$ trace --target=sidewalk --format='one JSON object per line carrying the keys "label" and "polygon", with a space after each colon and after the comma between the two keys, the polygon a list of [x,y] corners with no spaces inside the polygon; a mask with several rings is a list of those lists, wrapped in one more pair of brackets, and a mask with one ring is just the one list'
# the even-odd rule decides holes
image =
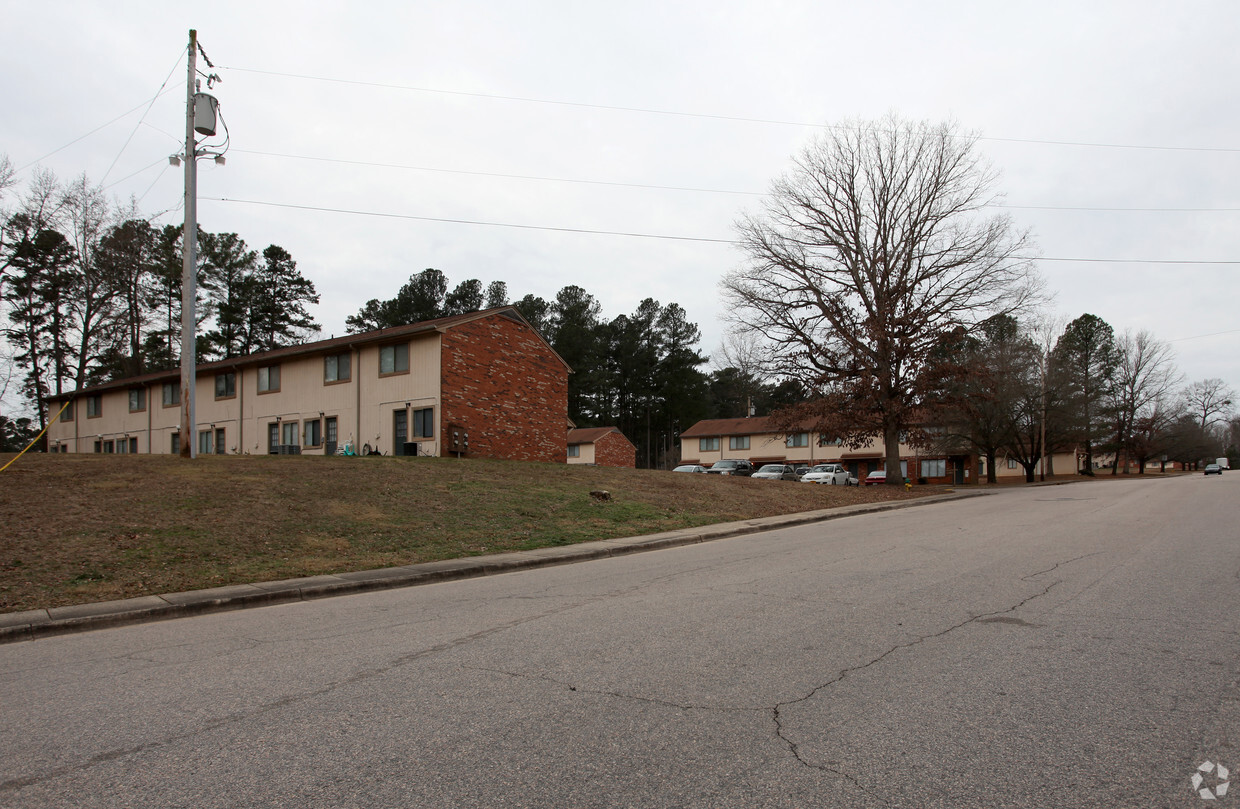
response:
{"label": "sidewalk", "polygon": [[975,489],[895,502],[876,503],[719,524],[636,537],[604,540],[519,552],[472,557],[366,571],[231,586],[105,602],[0,614],[0,644],[58,635],[226,611],[463,579],[681,546],[846,517],[943,502],[994,493],[996,486],[987,491]]}

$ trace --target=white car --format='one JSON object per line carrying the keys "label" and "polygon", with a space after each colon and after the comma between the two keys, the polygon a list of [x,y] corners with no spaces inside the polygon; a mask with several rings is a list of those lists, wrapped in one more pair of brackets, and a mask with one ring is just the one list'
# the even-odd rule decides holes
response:
{"label": "white car", "polygon": [[707,470],[704,466],[696,464],[686,464],[675,467],[672,471],[686,473],[700,473],[704,474]]}
{"label": "white car", "polygon": [[842,465],[835,463],[828,463],[815,466],[808,472],[801,477],[801,482],[805,482],[832,485],[849,485],[849,473]]}

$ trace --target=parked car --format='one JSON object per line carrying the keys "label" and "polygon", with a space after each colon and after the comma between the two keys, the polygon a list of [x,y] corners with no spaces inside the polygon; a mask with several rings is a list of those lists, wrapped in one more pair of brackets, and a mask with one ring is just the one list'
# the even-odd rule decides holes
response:
{"label": "parked car", "polygon": [[672,471],[676,472],[691,473],[706,473],[707,471],[706,467],[698,464],[686,464],[675,467]]}
{"label": "parked car", "polygon": [[1215,474],[1222,475],[1222,467],[1216,463],[1206,464],[1204,471],[1205,475]]}
{"label": "parked car", "polygon": [[798,477],[793,466],[785,464],[767,464],[751,475],[755,479],[767,479],[797,481]]}
{"label": "parked car", "polygon": [[796,465],[794,470],[797,475],[799,479],[809,472],[811,471],[811,467],[802,463],[801,465]]}
{"label": "parked car", "polygon": [[841,465],[837,463],[829,463],[816,465],[800,477],[801,482],[807,482],[831,485],[848,485],[850,476],[847,470]]}
{"label": "parked car", "polygon": [[739,476],[751,476],[754,472],[753,466],[748,460],[724,459],[714,464],[706,470],[708,474]]}
{"label": "parked car", "polygon": [[877,470],[875,471],[871,471],[864,480],[865,485],[886,484],[886,474],[885,470]]}

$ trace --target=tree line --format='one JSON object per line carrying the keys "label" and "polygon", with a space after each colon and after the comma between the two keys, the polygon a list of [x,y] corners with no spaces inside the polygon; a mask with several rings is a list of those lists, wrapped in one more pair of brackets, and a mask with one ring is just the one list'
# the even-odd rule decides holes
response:
{"label": "tree line", "polygon": [[1142,474],[1148,465],[1173,461],[1192,467],[1204,459],[1237,454],[1240,420],[1234,417],[1235,393],[1220,379],[1206,379],[1185,386],[1169,346],[1144,330],[1116,335],[1113,328],[1097,315],[1085,314],[1068,323],[1059,334],[1045,327],[1025,329],[1010,315],[986,320],[976,334],[963,337],[949,349],[959,370],[927,412],[936,413],[936,430],[925,442],[942,450],[971,451],[986,459],[987,478],[994,483],[996,463],[1001,456],[1021,465],[1029,482],[1041,468],[1043,474],[1055,474],[1053,458],[1056,453],[1079,451],[1082,474],[1096,475],[1099,454],[1105,456],[1112,475],[1135,467]]}
{"label": "tree line", "polygon": [[[47,422],[46,397],[103,382],[178,367],[181,336],[183,227],[172,225],[157,227],[139,213],[136,203],[119,206],[83,176],[64,184],[48,171],[35,172],[13,209],[0,214],[0,334],[5,339],[0,395],[14,384],[35,414],[24,429],[43,428]],[[292,256],[278,244],[254,251],[236,234],[198,230],[196,351],[198,362],[239,356],[306,341],[320,330],[305,307],[320,300],[313,284],[300,273]],[[11,164],[0,157],[0,193],[14,184]],[[23,433],[19,421],[11,421],[0,434]]]}

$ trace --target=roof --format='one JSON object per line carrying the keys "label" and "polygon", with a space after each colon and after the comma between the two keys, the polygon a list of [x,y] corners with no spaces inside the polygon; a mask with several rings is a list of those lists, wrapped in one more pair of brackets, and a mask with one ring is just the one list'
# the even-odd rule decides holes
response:
{"label": "roof", "polygon": [[582,428],[571,429],[568,433],[567,438],[567,443],[571,445],[590,444],[596,442],[608,434],[614,432],[619,434],[627,441],[623,434],[617,427],[612,426],[610,427]]}
{"label": "roof", "polygon": [[[767,434],[786,435],[789,431],[776,428],[773,421],[770,417],[749,417],[751,418],[701,420],[680,434],[682,438]],[[807,424],[801,427],[799,431],[807,431],[811,428]]]}
{"label": "roof", "polygon": [[[267,365],[279,360],[318,354],[329,354],[336,350],[352,348],[360,344],[380,344],[424,334],[442,333],[462,324],[498,315],[526,325],[571,374],[572,369],[521,315],[515,307],[504,306],[474,312],[429,320],[416,323],[279,348],[272,350],[198,364],[195,373],[205,375],[224,370]],[[181,369],[176,368],[111,381],[69,392],[48,396],[48,401],[61,400],[83,394],[134,387],[153,383],[179,381]]]}

